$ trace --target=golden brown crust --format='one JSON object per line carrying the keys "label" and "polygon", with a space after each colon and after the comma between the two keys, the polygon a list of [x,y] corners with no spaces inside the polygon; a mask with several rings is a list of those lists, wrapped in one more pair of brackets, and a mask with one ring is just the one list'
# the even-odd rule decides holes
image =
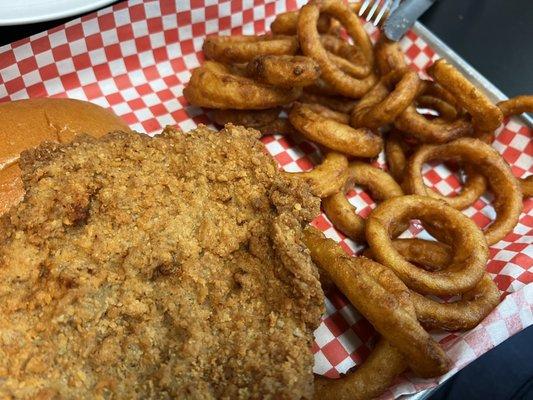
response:
{"label": "golden brown crust", "polygon": [[322,205],[325,213],[334,226],[355,241],[365,241],[364,223],[364,219],[356,214],[356,210],[348,201],[345,194],[356,185],[360,185],[369,189],[376,200],[382,200],[403,195],[402,189],[387,172],[366,163],[355,161],[349,164],[345,176],[344,189],[322,200]]}
{"label": "golden brown crust", "polygon": [[301,179],[308,182],[313,193],[320,198],[325,198],[339,191],[344,183],[345,179],[345,173],[348,166],[348,161],[346,156],[340,153],[330,151],[326,153],[323,160],[320,165],[316,166],[313,170],[305,172],[295,172],[297,173],[284,172],[285,175],[293,179]]}
{"label": "golden brown crust", "polygon": [[259,132],[229,125],[218,134],[204,127],[186,134],[170,129],[155,137],[129,133],[116,133],[97,140],[83,139],[68,145],[47,145],[24,155],[24,178],[28,192],[24,200],[0,219],[0,284],[0,362],[0,397],[31,398],[52,394],[65,398],[89,398],[114,396],[118,398],[150,398],[161,395],[176,398],[246,398],[260,395],[267,398],[311,398],[313,386],[311,340],[323,309],[323,295],[315,267],[300,240],[301,226],[319,214],[319,202],[306,185],[284,179],[258,139]]}
{"label": "golden brown crust", "polygon": [[299,47],[298,41],[295,36],[281,36],[264,35],[260,36],[250,35],[220,36],[214,35],[206,38],[202,48],[207,59],[214,60],[223,63],[234,63],[247,62],[260,55],[294,55],[297,51]]}
{"label": "golden brown crust", "polygon": [[454,67],[443,59],[439,59],[426,71],[440,85],[450,92],[454,97],[460,106],[464,107],[472,116],[472,123],[475,131],[480,132],[492,132],[500,126],[503,120],[503,115],[499,108],[495,105],[476,87]]}
{"label": "golden brown crust", "polygon": [[378,155],[382,148],[383,144],[382,138],[367,128],[360,128],[356,129],[346,124],[330,118],[317,111],[315,106],[308,104],[298,103],[294,103],[289,114],[289,119],[291,123],[298,131],[301,135],[322,145],[332,150],[357,157],[374,157]]}
{"label": "golden brown crust", "polygon": [[449,361],[442,348],[424,330],[417,321],[414,306],[410,299],[409,291],[395,273],[382,265],[364,257],[348,257],[334,241],[325,238],[321,232],[313,228],[307,228],[304,232],[304,240],[310,251],[314,261],[338,287],[361,313],[376,329],[380,334],[404,355],[411,369],[421,376],[427,377],[441,375],[449,369]]}
{"label": "golden brown crust", "polygon": [[391,345],[388,341],[381,339],[376,345],[372,352],[362,365],[358,366],[356,370],[338,379],[329,379],[321,377],[316,377],[315,382],[315,390],[314,399],[319,400],[366,400],[378,397],[382,393],[391,385],[396,377],[408,368],[404,357],[401,352]]}
{"label": "golden brown crust", "polygon": [[355,78],[345,72],[334,62],[330,59],[327,50],[321,45],[317,24],[320,14],[325,13],[339,20],[346,30],[348,34],[355,42],[363,55],[369,71],[371,72],[374,62],[373,48],[369,37],[358,18],[344,3],[338,0],[325,0],[318,2],[311,2],[300,9],[298,20],[298,36],[303,54],[312,58],[320,65],[323,79],[336,89],[339,94],[354,98],[360,98],[378,81],[372,72],[362,79]]}
{"label": "golden brown crust", "polygon": [[[465,216],[459,211],[452,208],[445,203],[428,197],[409,195],[386,200],[377,207],[366,220],[366,238],[374,256],[377,261],[392,269],[409,288],[423,294],[446,295],[455,295],[471,290],[483,275],[488,257],[488,247],[483,234],[474,222]],[[432,227],[431,232],[438,231],[434,236],[438,239],[444,241],[454,249],[454,257],[445,270],[437,271],[426,271],[417,267],[402,256],[393,246],[391,236],[398,236],[404,229],[401,225],[413,219],[420,219],[423,223]]]}
{"label": "golden brown crust", "polygon": [[271,108],[288,103],[298,98],[301,94],[301,88],[281,88],[263,84],[235,73],[225,65],[212,61],[207,61],[200,67],[193,70],[189,81],[184,89],[183,94],[190,104],[207,108],[226,109],[243,109],[258,110]]}
{"label": "golden brown crust", "polygon": [[472,183],[472,189],[466,198],[456,197],[458,201],[454,203],[453,198],[442,197],[425,186],[421,173],[422,164],[427,161],[434,160],[453,161],[468,165],[471,171],[483,175],[490,190],[495,197],[493,203],[497,215],[492,224],[485,229],[485,235],[489,245],[495,244],[513,230],[517,223],[522,209],[522,197],[519,182],[513,175],[509,165],[491,146],[473,138],[463,138],[441,145],[426,145],[419,148],[415,154],[410,158],[406,172],[406,185],[407,191],[419,195],[425,195],[438,198],[460,208],[461,202],[473,194],[477,195],[484,191],[485,183],[479,179],[478,175],[474,176],[477,182]]}
{"label": "golden brown crust", "polygon": [[287,88],[308,86],[316,82],[320,75],[320,68],[314,60],[308,57],[302,56],[276,55],[265,55],[256,57],[247,64],[247,75],[263,83]]}

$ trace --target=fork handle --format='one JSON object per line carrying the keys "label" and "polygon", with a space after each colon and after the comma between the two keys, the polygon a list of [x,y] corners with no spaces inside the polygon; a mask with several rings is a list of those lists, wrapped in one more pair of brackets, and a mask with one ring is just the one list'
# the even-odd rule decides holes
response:
{"label": "fork handle", "polygon": [[383,29],[385,36],[391,40],[397,41],[406,33],[408,29],[412,27],[416,21],[436,0],[404,0],[389,17],[385,23]]}

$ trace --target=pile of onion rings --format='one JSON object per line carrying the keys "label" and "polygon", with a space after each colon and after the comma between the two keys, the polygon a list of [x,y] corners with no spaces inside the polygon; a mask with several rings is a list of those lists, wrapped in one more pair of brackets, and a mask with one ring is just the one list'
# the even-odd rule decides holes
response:
{"label": "pile of onion rings", "polygon": [[[523,199],[533,195],[533,176],[517,179],[504,159],[490,146],[504,118],[533,111],[533,96],[521,96],[495,104],[446,60],[438,60],[426,71],[431,80],[422,79],[407,64],[398,44],[381,36],[374,46],[357,16],[358,3],[349,5],[340,0],[312,0],[300,9],[278,15],[271,25],[271,32],[260,36],[208,36],[203,47],[207,61],[193,72],[183,93],[190,104],[207,108],[214,123],[221,126],[231,123],[256,129],[264,135],[276,134],[301,137],[316,144],[324,156],[321,162],[311,171],[284,174],[289,178],[307,181],[313,194],[321,198],[324,212],[335,227],[358,244],[367,246],[363,257],[347,257],[338,246],[310,230],[304,239],[316,263],[374,326],[381,337],[370,357],[357,371],[337,380],[316,377],[316,398],[365,399],[376,397],[390,385],[397,375],[408,369],[421,376],[436,376],[445,372],[449,366],[446,355],[426,332],[431,329],[459,330],[471,329],[481,322],[499,302],[500,293],[485,270],[489,248],[514,230],[521,212]],[[426,185],[421,171],[427,162],[446,162],[458,167],[463,175],[463,190],[455,196],[444,196]],[[492,194],[496,217],[491,225],[481,230],[460,211],[481,199],[487,190]],[[380,203],[365,221],[345,196],[355,185],[364,186]],[[436,241],[396,238],[410,226],[410,219],[419,219]],[[387,166],[386,171],[370,163],[383,150]],[[439,302],[427,296],[461,296],[455,303]],[[379,310],[371,304],[385,304]]]}

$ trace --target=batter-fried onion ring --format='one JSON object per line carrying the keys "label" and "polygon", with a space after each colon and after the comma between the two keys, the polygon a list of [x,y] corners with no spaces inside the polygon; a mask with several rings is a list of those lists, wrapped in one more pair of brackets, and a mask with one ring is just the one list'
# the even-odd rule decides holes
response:
{"label": "batter-fried onion ring", "polygon": [[[273,34],[278,35],[296,35],[298,22],[299,10],[295,11],[290,11],[277,15],[270,27]],[[317,22],[317,30],[321,33],[337,33],[339,29],[339,23],[327,15],[323,14],[319,18]]]}
{"label": "batter-fried onion ring", "polygon": [[498,289],[488,274],[484,274],[482,278],[476,286],[471,290],[462,295],[462,299],[451,303],[441,303],[421,295],[415,292],[411,292],[411,297],[416,309],[417,317],[422,325],[428,329],[442,329],[451,331],[472,329],[476,326],[499,304],[500,298],[500,294]]}
{"label": "batter-fried onion ring", "polygon": [[[516,115],[524,113],[533,113],[533,95],[522,95],[498,103],[497,105],[500,109],[504,117]],[[533,175],[528,177],[519,179],[523,196],[524,198],[533,197]],[[494,139],[493,137],[485,135],[490,144]]]}
{"label": "batter-fried onion ring", "polygon": [[360,127],[377,128],[393,122],[395,118],[407,108],[414,100],[418,92],[420,81],[416,72],[411,70],[394,70],[382,78],[370,91],[366,93],[352,111],[350,122],[353,127]]}
{"label": "batter-fried onion ring", "polygon": [[[411,298],[414,304],[418,319],[426,329],[464,330],[471,329],[478,325],[498,304],[500,295],[497,287],[486,272],[473,289],[463,294],[460,300],[449,303],[441,303],[411,291]],[[439,242],[416,239],[395,239],[393,244],[400,254],[408,260],[432,271],[445,269],[452,259],[453,254],[450,247]],[[369,252],[372,258],[374,256]]]}
{"label": "batter-fried onion ring", "polygon": [[521,191],[524,198],[531,197],[533,197],[533,175],[531,175],[525,178],[522,178],[518,181],[520,181]]}
{"label": "batter-fried onion ring", "polygon": [[470,165],[476,172],[483,175],[488,183],[490,189],[494,195],[494,206],[497,216],[493,222],[485,231],[486,240],[489,245],[495,244],[514,228],[517,223],[522,208],[521,193],[518,181],[512,174],[509,166],[497,152],[491,146],[473,138],[462,138],[455,141],[441,145],[432,145],[422,146],[409,161],[406,177],[408,190],[419,195],[427,195],[440,198],[449,203],[451,198],[442,197],[433,193],[425,186],[420,172],[422,164],[428,161],[435,160],[445,161],[450,160]]}
{"label": "batter-fried onion ring", "polygon": [[356,15],[342,2],[338,0],[318,0],[305,5],[300,11],[298,22],[298,36],[303,53],[318,62],[322,71],[322,78],[332,86],[341,94],[349,97],[358,98],[364,95],[376,82],[376,78],[372,73],[362,79],[355,78],[345,73],[330,59],[326,50],[321,44],[319,33],[316,28],[319,15],[323,12],[339,20],[361,51],[369,68],[373,68],[373,49],[369,38]]}
{"label": "batter-fried onion ring", "polygon": [[349,155],[360,157],[374,157],[378,155],[382,148],[383,142],[380,136],[373,133],[370,129],[364,128],[355,129],[343,123],[334,120],[314,110],[312,105],[298,103],[294,103],[289,114],[289,119],[292,124],[304,137],[323,145],[328,148]]}
{"label": "batter-fried onion ring", "polygon": [[207,59],[229,64],[247,62],[260,55],[294,55],[298,51],[299,45],[298,40],[296,36],[278,36],[264,35],[260,36],[252,35],[248,36],[244,35],[238,36],[215,36],[206,37],[202,49]]}
{"label": "batter-fried onion ring", "polygon": [[393,178],[384,171],[369,164],[355,161],[349,164],[346,175],[343,190],[322,200],[322,205],[327,216],[334,226],[355,241],[365,240],[364,224],[364,219],[356,214],[354,207],[350,204],[346,197],[346,193],[355,185],[360,185],[368,188],[372,194],[374,198],[382,200],[403,195],[401,187],[395,182]]}
{"label": "batter-fried onion ring", "polygon": [[313,260],[328,276],[346,296],[350,301],[384,338],[394,346],[405,356],[410,368],[420,376],[427,377],[440,375],[448,370],[449,362],[443,350],[418,323],[413,305],[410,299],[408,289],[391,270],[369,259],[362,257],[348,257],[334,241],[325,238],[321,232],[313,228],[309,228],[304,231],[304,242],[309,249]]}
{"label": "batter-fried onion ring", "polygon": [[416,103],[417,107],[428,108],[437,111],[439,115],[439,117],[447,121],[452,121],[456,119],[458,115],[457,109],[452,105],[448,103],[444,100],[438,97],[433,96],[429,95],[422,95],[416,98]]}
{"label": "batter-fried onion ring", "polygon": [[504,117],[526,113],[533,113],[533,95],[522,95],[497,103],[497,105],[501,111]]}
{"label": "batter-fried onion ring", "polygon": [[304,106],[308,109],[320,115],[321,117],[334,120],[335,121],[347,125],[349,121],[349,115],[345,113],[334,110],[328,107],[321,104],[316,104],[308,103]]}
{"label": "batter-fried onion ring", "polygon": [[193,70],[190,80],[184,89],[183,93],[186,99],[193,105],[209,108],[222,109],[265,109],[289,103],[297,99],[301,94],[301,88],[286,89],[262,84],[255,81],[232,73],[228,67],[217,62],[207,61],[200,67]]}
{"label": "batter-fried onion ring", "polygon": [[321,164],[317,166],[311,171],[294,173],[285,172],[284,174],[290,178],[302,179],[306,181],[310,184],[312,193],[321,198],[327,197],[340,190],[345,181],[345,173],[348,166],[348,161],[345,155],[335,152],[327,152]]}
{"label": "batter-fried onion ring", "polygon": [[374,48],[375,60],[377,68],[381,76],[383,76],[394,70],[401,70],[407,67],[404,55],[398,43],[390,40],[385,35],[381,35]]}
{"label": "batter-fried onion ring", "polygon": [[357,101],[351,99],[338,97],[327,96],[309,92],[307,87],[303,93],[298,100],[302,103],[313,104],[319,104],[327,107],[339,112],[349,114],[352,110],[357,102]]}
{"label": "batter-fried onion ring", "polygon": [[463,187],[460,193],[455,196],[444,196],[429,188],[424,184],[421,172],[423,164],[434,159],[431,155],[431,149],[434,148],[427,145],[421,147],[412,155],[407,164],[407,167],[402,186],[407,193],[427,196],[445,201],[454,208],[461,210],[466,208],[473,204],[486,190],[486,180],[484,176],[476,171],[471,165],[467,163],[464,168],[466,179]]}
{"label": "batter-fried onion ring", "polygon": [[322,35],[320,38],[321,43],[328,53],[328,55],[332,62],[344,72],[349,75],[356,78],[363,78],[369,75],[371,71],[369,64],[365,60],[364,56],[357,46],[351,44],[337,36],[331,35]]}
{"label": "batter-fried onion ring", "polygon": [[472,133],[472,126],[470,122],[464,118],[460,118],[454,121],[447,121],[441,118],[429,119],[418,113],[414,105],[410,105],[398,116],[394,122],[394,126],[400,130],[408,133],[421,142],[426,143],[444,143],[462,136],[468,135]]}
{"label": "batter-fried onion ring", "polygon": [[[482,233],[472,220],[443,202],[426,197],[411,195],[386,200],[373,210],[366,222],[366,238],[376,260],[393,270],[408,287],[422,294],[449,295],[460,294],[472,289],[483,275],[488,257],[488,247]],[[391,242],[391,234],[396,235],[400,233],[398,228],[403,224],[407,223],[410,219],[419,219],[428,225],[437,226],[442,234],[438,238],[445,240],[454,250],[453,258],[447,267],[440,271],[430,272],[422,270],[404,258],[395,248]]]}
{"label": "batter-fried onion ring", "polygon": [[364,363],[354,371],[338,379],[329,379],[321,377],[315,377],[315,388],[314,399],[319,400],[366,400],[375,398],[385,391],[393,382],[395,378],[407,369],[407,364],[401,352],[384,339],[380,339]]}
{"label": "batter-fried onion ring", "polygon": [[459,104],[463,107],[471,114],[473,127],[477,131],[493,131],[499,127],[503,120],[503,115],[499,108],[495,105],[477,88],[454,67],[441,58],[433,64],[427,71],[429,75],[433,77],[435,81],[449,91],[455,98]]}
{"label": "batter-fried onion ring", "polygon": [[405,169],[407,165],[407,158],[413,150],[402,140],[400,132],[394,130],[389,133],[384,142],[384,150],[389,174],[399,183],[403,182]]}
{"label": "batter-fried onion ring", "polygon": [[302,56],[292,56],[282,55],[280,56],[268,55],[258,56],[248,63],[247,70],[248,76],[266,84],[290,88],[295,86],[300,87],[311,85],[317,80],[320,75],[320,68],[314,60],[308,57]]}

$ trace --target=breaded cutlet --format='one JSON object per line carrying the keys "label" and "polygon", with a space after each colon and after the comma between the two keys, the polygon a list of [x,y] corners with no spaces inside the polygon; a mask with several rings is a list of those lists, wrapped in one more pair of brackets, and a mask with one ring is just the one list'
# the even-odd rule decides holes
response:
{"label": "breaded cutlet", "polygon": [[258,132],[230,125],[218,133],[202,127],[188,133],[170,129],[153,138],[141,134],[117,132],[98,139],[82,137],[67,145],[49,143],[22,155],[21,164],[26,194],[22,202],[0,218],[0,398],[41,399],[171,399],[241,399],[252,398],[289,399],[312,398],[313,386],[312,336],[323,310],[323,296],[316,268],[301,240],[302,227],[319,213],[319,202],[306,185],[283,177],[259,140]]}

